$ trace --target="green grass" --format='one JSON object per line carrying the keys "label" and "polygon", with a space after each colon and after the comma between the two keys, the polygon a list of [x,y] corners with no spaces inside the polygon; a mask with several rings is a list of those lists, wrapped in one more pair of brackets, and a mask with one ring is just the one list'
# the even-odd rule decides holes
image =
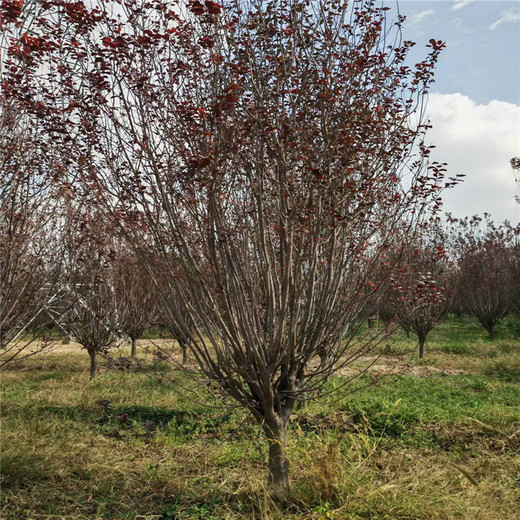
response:
{"label": "green grass", "polygon": [[[456,520],[516,520],[520,490],[520,341],[515,338],[516,321],[511,319],[500,326],[495,340],[490,341],[473,320],[452,318],[430,334],[425,361],[412,360],[414,371],[402,377],[388,377],[384,383],[365,387],[356,393],[309,403],[293,415],[289,447],[293,492],[283,507],[273,504],[266,490],[266,446],[258,427],[239,409],[221,409],[195,378],[171,369],[136,373],[103,371],[93,383],[88,382],[88,359],[81,350],[30,359],[3,372],[2,381],[2,520],[42,519],[109,519],[130,520],[237,519]],[[414,347],[414,340],[398,334],[389,357]],[[328,382],[330,388],[343,382],[339,377]]]}

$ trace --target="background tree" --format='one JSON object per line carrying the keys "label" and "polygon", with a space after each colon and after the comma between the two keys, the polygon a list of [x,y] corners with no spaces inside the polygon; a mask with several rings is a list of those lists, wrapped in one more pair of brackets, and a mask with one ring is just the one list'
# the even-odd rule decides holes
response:
{"label": "background tree", "polygon": [[65,262],[65,271],[63,279],[63,301],[67,310],[57,321],[64,331],[87,351],[90,359],[90,379],[94,379],[97,373],[97,356],[105,352],[118,339],[119,327],[115,292],[111,271],[115,256],[111,234],[107,233],[103,219],[97,214],[85,211],[68,222]]}
{"label": "background tree", "polygon": [[[45,3],[17,0],[0,1],[0,74],[2,78],[2,94],[0,98],[0,343],[4,349],[0,365],[28,355],[32,355],[54,343],[50,336],[41,341],[43,332],[52,324],[51,315],[57,318],[67,309],[62,298],[62,276],[64,253],[65,208],[74,191],[68,173],[74,169],[63,150],[70,151],[70,136],[64,132],[48,133],[49,127],[56,128],[65,120],[62,116],[49,110],[27,89],[29,81],[22,88],[20,83],[27,75],[37,82],[36,76],[45,50],[49,50],[44,41],[29,35]],[[12,96],[11,85],[21,86],[20,95]],[[19,65],[18,71],[14,65],[13,58]]]}
{"label": "background tree", "polygon": [[510,242],[511,235],[519,232],[507,225],[497,225],[493,223],[488,215],[484,214],[483,218],[477,216],[456,221],[456,246],[458,254],[458,261],[459,277],[457,290],[459,299],[467,312],[474,315],[488,332],[493,340],[495,327],[508,312],[512,296],[514,275]]}
{"label": "background tree", "polygon": [[157,313],[157,300],[156,289],[145,268],[135,255],[129,253],[125,254],[119,253],[113,265],[113,280],[117,317],[119,329],[131,339],[131,357],[136,357],[136,341],[152,323]]}
{"label": "background tree", "polygon": [[[510,293],[512,311],[518,314],[520,313],[520,235],[519,226],[517,226],[516,232],[513,233],[513,237],[510,244],[511,250],[512,276],[513,282],[512,289]],[[515,157],[510,160],[510,163],[513,169],[517,185],[520,189],[520,157]],[[520,204],[520,196],[516,195],[515,199],[518,204]]]}
{"label": "background tree", "polygon": [[424,358],[426,340],[428,335],[439,323],[448,310],[453,294],[451,273],[453,268],[448,261],[447,252],[444,248],[445,241],[441,235],[422,237],[405,253],[398,273],[394,276],[392,301],[396,318],[405,330],[411,331],[417,336],[419,343],[419,357]]}
{"label": "background tree", "polygon": [[[31,72],[8,84],[11,96],[36,89],[47,110],[66,119],[57,126],[75,139],[74,155],[88,165],[83,178],[125,232],[128,242],[144,256],[151,247],[165,258],[170,282],[187,315],[169,305],[170,313],[189,335],[189,349],[200,371],[225,394],[251,412],[269,440],[269,480],[275,495],[283,498],[289,490],[289,472],[285,448],[289,419],[298,399],[321,388],[330,374],[376,347],[374,338],[356,342],[357,324],[372,291],[374,272],[381,273],[382,253],[397,229],[410,238],[429,207],[445,186],[443,165],[426,162],[430,151],[423,142],[426,124],[411,125],[411,113],[420,116],[442,42],[430,40],[430,55],[411,69],[404,62],[412,43],[400,40],[401,17],[392,36],[386,24],[386,8],[376,8],[372,2],[329,1],[305,4],[298,2],[232,2],[225,8],[214,2],[191,2],[173,11],[168,1],[143,4],[127,0],[113,16],[105,1],[92,9],[82,2],[53,2],[49,10],[63,10],[62,25],[47,25],[44,12],[27,53],[58,61],[59,66],[35,81]],[[178,283],[177,269],[166,261],[174,253],[188,283]],[[396,267],[385,262],[387,277]],[[415,144],[419,152],[410,158]]]}
{"label": "background tree", "polygon": [[[149,279],[153,280],[157,301],[157,323],[168,330],[169,334],[178,344],[182,353],[182,365],[187,364],[189,344],[194,333],[194,329],[189,320],[189,313],[182,295],[178,293],[181,286],[186,293],[187,283],[186,274],[179,259],[173,254],[163,255],[152,248],[147,251],[144,264],[148,266]],[[141,253],[146,252],[146,246],[141,248]],[[150,243],[146,239],[144,243]]]}
{"label": "background tree", "polygon": [[[51,345],[52,341],[42,340],[41,333],[45,329],[46,321],[41,319],[46,308],[56,302],[59,292],[57,283],[60,270],[62,245],[61,240],[60,195],[53,181],[53,176],[58,166],[52,148],[41,134],[37,126],[24,115],[17,104],[3,98],[0,102],[0,347],[3,351],[1,365],[37,352]],[[29,326],[32,333],[27,334]]]}
{"label": "background tree", "polygon": [[511,229],[510,234],[511,238],[510,243],[510,256],[512,276],[512,287],[510,292],[511,308],[512,312],[520,314],[520,225],[515,229]]}
{"label": "background tree", "polygon": [[162,322],[168,330],[172,338],[178,343],[182,353],[182,365],[186,364],[188,360],[188,355],[189,345],[194,332],[193,327],[190,327],[187,331],[187,327],[190,322],[189,316],[189,312],[185,307],[183,300],[179,298],[174,290],[170,290],[167,294],[165,303],[162,309]]}

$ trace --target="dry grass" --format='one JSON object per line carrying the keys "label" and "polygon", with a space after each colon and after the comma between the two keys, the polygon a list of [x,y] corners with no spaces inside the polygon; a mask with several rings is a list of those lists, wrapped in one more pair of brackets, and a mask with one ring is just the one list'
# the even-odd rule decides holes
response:
{"label": "dry grass", "polygon": [[[73,348],[31,359],[4,372],[2,379],[2,520],[46,519],[89,520],[105,519],[134,520],[230,519],[443,520],[517,520],[520,501],[520,390],[518,386],[520,341],[506,337],[491,342],[476,334],[473,324],[452,322],[433,336],[425,362],[415,360],[417,371],[383,386],[371,387],[343,399],[312,403],[298,412],[293,422],[289,450],[294,491],[285,505],[274,504],[266,491],[265,446],[259,431],[241,411],[206,408],[175,389],[199,388],[195,379],[157,365],[159,372],[113,372],[105,369],[94,383],[89,383],[87,354]],[[399,338],[403,349],[411,347],[405,338]],[[399,341],[387,361],[399,353]],[[465,330],[470,341],[462,340]]]}

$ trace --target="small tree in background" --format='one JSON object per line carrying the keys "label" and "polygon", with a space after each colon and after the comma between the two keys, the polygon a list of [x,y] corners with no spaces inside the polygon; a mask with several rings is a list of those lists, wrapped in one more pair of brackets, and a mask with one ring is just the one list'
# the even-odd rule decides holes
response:
{"label": "small tree in background", "polygon": [[495,327],[510,310],[511,300],[514,296],[514,265],[512,261],[511,238],[518,234],[518,228],[513,228],[507,224],[501,225],[495,225],[485,213],[483,218],[475,216],[470,219],[455,220],[455,245],[458,256],[458,269],[459,273],[457,290],[458,298],[467,312],[474,315],[488,332],[490,339],[494,338]]}
{"label": "small tree in background", "polygon": [[157,302],[158,298],[155,287],[142,263],[134,255],[120,253],[114,262],[113,273],[113,283],[115,294],[116,309],[119,329],[131,339],[131,357],[136,357],[136,341],[152,323],[157,313]]}
{"label": "small tree in background", "polygon": [[182,266],[182,262],[174,254],[164,255],[152,249],[146,259],[146,264],[154,282],[158,303],[158,322],[167,329],[171,338],[177,342],[182,354],[182,365],[186,364],[188,360],[189,345],[192,340],[195,329],[190,322],[190,313],[186,306],[184,295],[187,290],[187,282],[186,273]]}
{"label": "small tree in background", "polygon": [[[515,234],[511,244],[512,256],[513,290],[511,292],[511,302],[512,310],[517,313],[520,313],[520,234],[517,227],[517,233]],[[515,157],[511,159],[510,163],[513,169],[515,176],[515,180],[520,190],[520,157]],[[518,204],[520,204],[520,195],[515,197]]]}
{"label": "small tree in background", "polygon": [[64,301],[67,311],[58,322],[65,332],[87,351],[90,361],[90,380],[95,379],[97,372],[97,355],[107,352],[108,348],[117,340],[119,329],[115,292],[111,270],[115,257],[111,236],[104,225],[104,220],[100,215],[86,211],[69,221],[67,233],[67,246],[65,262],[65,274],[63,278]]}
{"label": "small tree in background", "polygon": [[190,323],[188,310],[184,307],[184,303],[174,292],[170,292],[166,299],[161,315],[162,321],[168,330],[172,338],[177,341],[182,353],[182,365],[186,364],[188,360],[188,355],[189,347],[193,333],[193,328],[187,332],[186,326]]}
{"label": "small tree in background", "polygon": [[118,326],[117,315],[114,308],[115,304],[113,290],[106,282],[96,278],[96,273],[91,273],[94,277],[89,280],[84,277],[76,281],[74,288],[70,291],[69,298],[75,300],[61,322],[69,335],[87,351],[90,361],[90,379],[92,380],[96,377],[98,369],[97,364],[97,355],[106,353],[111,345],[117,340]]}
{"label": "small tree in background", "polygon": [[511,243],[511,254],[510,261],[511,259],[512,282],[512,288],[510,292],[511,310],[520,315],[520,226],[519,226],[513,236]]}
{"label": "small tree in background", "polygon": [[419,343],[419,357],[424,358],[426,337],[438,325],[448,309],[454,291],[451,289],[450,268],[447,258],[447,252],[443,247],[444,240],[429,240],[425,238],[417,243],[405,255],[398,273],[393,280],[393,297],[395,316],[404,329],[412,332],[417,336]]}

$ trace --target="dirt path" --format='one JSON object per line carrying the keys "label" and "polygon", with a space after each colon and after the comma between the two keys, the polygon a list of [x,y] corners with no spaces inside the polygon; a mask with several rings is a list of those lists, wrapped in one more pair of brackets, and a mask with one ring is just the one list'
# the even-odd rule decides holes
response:
{"label": "dirt path", "polygon": [[[336,374],[345,377],[354,377],[365,371],[371,374],[388,375],[394,374],[403,375],[410,375],[418,377],[427,377],[433,375],[451,375],[467,373],[466,370],[451,368],[442,369],[431,365],[420,365],[414,364],[415,360],[407,356],[383,356],[362,356],[353,363],[339,368]],[[157,350],[166,352],[171,361],[176,364],[181,364],[182,354],[175,341],[171,339],[143,339],[138,341],[138,357],[146,357],[152,359],[153,353]],[[70,353],[78,353],[84,351],[83,347],[78,343],[72,342],[65,344],[58,341],[42,352],[43,355]],[[127,357],[130,353],[130,342],[123,340],[110,350],[112,357]],[[28,348],[37,349],[39,344],[35,343]],[[314,369],[318,364],[318,360],[315,361]]]}

